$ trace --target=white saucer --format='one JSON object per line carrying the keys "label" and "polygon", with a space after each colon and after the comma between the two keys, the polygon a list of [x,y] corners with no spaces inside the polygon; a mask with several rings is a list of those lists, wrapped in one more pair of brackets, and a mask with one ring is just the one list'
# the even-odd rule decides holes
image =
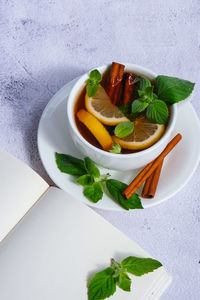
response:
{"label": "white saucer", "polygon": [[[83,188],[75,182],[73,176],[61,173],[58,169],[55,162],[55,152],[69,154],[78,157],[83,157],[75,147],[71,139],[66,118],[66,104],[68,97],[70,91],[77,79],[75,79],[67,84],[54,95],[46,107],[41,117],[38,130],[38,146],[41,159],[46,170],[49,175],[54,182],[59,187],[88,205],[103,209],[120,211],[125,210],[117,204],[105,193],[102,200],[95,204],[87,200],[82,193]],[[153,199],[142,199],[142,203],[144,208],[150,207],[158,204],[166,200],[176,194],[189,181],[199,162],[200,154],[200,122],[191,104],[188,101],[179,107],[178,116],[173,136],[180,132],[183,137],[181,141],[169,155],[165,160],[156,195]],[[135,170],[127,172],[108,170],[112,178],[129,183],[140,170]],[[102,174],[107,173],[108,169],[100,168]],[[139,189],[138,194],[141,194]]]}

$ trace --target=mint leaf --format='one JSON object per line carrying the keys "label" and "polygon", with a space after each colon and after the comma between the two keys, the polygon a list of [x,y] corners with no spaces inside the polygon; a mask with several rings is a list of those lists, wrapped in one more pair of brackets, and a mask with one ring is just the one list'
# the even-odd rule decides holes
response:
{"label": "mint leaf", "polygon": [[129,257],[128,257],[121,262],[122,267],[124,267],[127,271],[128,272],[136,276],[140,276],[153,271],[154,270],[162,266],[162,265],[159,261],[149,258],[140,258],[132,256],[131,256]]}
{"label": "mint leaf", "polygon": [[185,80],[174,77],[159,75],[156,79],[156,89],[158,97],[163,100],[167,103],[169,104],[173,104],[185,99],[191,94],[194,88],[195,83]]}
{"label": "mint leaf", "polygon": [[141,113],[134,113],[130,112],[132,111],[132,103],[129,101],[128,103],[120,105],[119,108],[123,113],[129,120],[133,121],[141,115]]}
{"label": "mint leaf", "polygon": [[146,78],[138,76],[139,77],[136,77],[135,81],[138,82],[139,82],[139,89],[141,90],[145,90],[146,88],[151,86],[151,82]]}
{"label": "mint leaf", "polygon": [[109,150],[109,152],[113,153],[117,153],[117,154],[121,153],[121,147],[115,140],[112,148],[112,149]]}
{"label": "mint leaf", "polygon": [[80,176],[86,174],[87,172],[85,168],[83,160],[79,159],[76,158],[70,155],[55,153],[56,162],[57,166],[61,172],[76,176]]}
{"label": "mint leaf", "polygon": [[91,279],[88,286],[88,300],[100,300],[108,298],[115,293],[116,289],[116,281],[114,277],[113,278],[114,270],[110,267],[108,268],[95,274]]}
{"label": "mint leaf", "polygon": [[117,284],[119,287],[120,288],[125,291],[130,291],[131,289],[131,281],[130,277],[126,274],[128,273],[123,272],[125,273],[121,273],[117,279]]}
{"label": "mint leaf", "polygon": [[119,124],[115,127],[115,131],[114,132],[117,137],[122,138],[123,138],[129,135],[133,132],[134,126],[134,122],[130,122],[126,121],[128,122],[123,122]]}
{"label": "mint leaf", "polygon": [[93,176],[92,176],[88,174],[84,175],[83,175],[77,179],[77,183],[83,186],[93,185],[92,184],[94,183],[94,179]]}
{"label": "mint leaf", "polygon": [[96,203],[100,200],[101,200],[103,196],[103,192],[101,184],[98,182],[96,182],[91,185],[86,187],[85,188],[83,192],[83,193],[88,199],[94,203]]}
{"label": "mint leaf", "polygon": [[98,84],[93,83],[89,83],[88,85],[87,83],[86,89],[88,96],[91,97],[96,94],[97,90],[98,90],[99,84],[97,83]]}
{"label": "mint leaf", "polygon": [[167,124],[168,120],[168,110],[167,106],[165,102],[160,100],[154,100],[148,107],[146,113],[146,117],[151,121],[158,124]]}
{"label": "mint leaf", "polygon": [[89,79],[90,77],[90,79],[99,83],[102,79],[102,76],[100,72],[96,69],[94,71],[93,69],[90,73]]}
{"label": "mint leaf", "polygon": [[132,104],[132,113],[139,113],[145,110],[153,100],[157,98],[157,97],[153,92],[153,86],[149,86],[142,90],[138,90],[138,94],[140,98],[133,101]]}
{"label": "mint leaf", "polygon": [[96,69],[92,71],[91,70],[89,77],[88,81],[87,79],[86,82],[87,84],[86,89],[88,96],[91,97],[96,94],[97,91],[99,87],[99,83],[102,79],[102,76],[100,72]]}
{"label": "mint leaf", "polygon": [[133,101],[132,104],[132,113],[136,113],[144,111],[149,104],[148,102],[145,102],[139,99],[137,99]]}
{"label": "mint leaf", "polygon": [[97,178],[100,177],[100,173],[99,169],[95,166],[94,162],[88,157],[85,157],[84,159],[85,169],[87,170],[88,174],[92,175]]}
{"label": "mint leaf", "polygon": [[153,100],[153,86],[149,86],[151,87],[148,87],[144,90],[138,90],[138,94],[141,98],[141,100],[142,100],[149,103]]}
{"label": "mint leaf", "polygon": [[127,186],[127,185],[117,180],[112,179],[108,179],[106,182],[106,186],[113,199],[125,209],[127,210],[132,209],[142,209],[143,207],[141,203],[141,201],[139,197],[136,193],[132,195],[129,199],[126,199],[122,194],[125,189]]}

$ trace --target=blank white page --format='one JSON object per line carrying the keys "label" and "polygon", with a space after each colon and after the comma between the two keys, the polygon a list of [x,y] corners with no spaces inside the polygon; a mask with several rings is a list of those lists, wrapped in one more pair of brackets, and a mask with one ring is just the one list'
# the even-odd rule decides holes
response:
{"label": "blank white page", "polygon": [[40,176],[29,167],[12,156],[6,152],[0,149],[0,242],[20,220],[32,206],[47,189],[48,185]]}
{"label": "blank white page", "polygon": [[[47,192],[41,199],[24,218],[11,234],[2,242],[0,249],[0,299],[7,300],[56,300],[87,300],[87,279],[96,272],[101,270],[109,265],[111,257],[120,261],[124,258],[130,255],[142,257],[149,257],[149,254],[119,231],[88,207],[77,200],[70,197],[64,192],[56,188],[49,188]],[[123,291],[118,288],[116,294],[108,299],[119,300],[144,300],[157,299],[170,282],[171,278],[167,273],[163,267],[161,267],[153,272],[140,277],[129,276],[132,278],[132,292],[128,293]]]}

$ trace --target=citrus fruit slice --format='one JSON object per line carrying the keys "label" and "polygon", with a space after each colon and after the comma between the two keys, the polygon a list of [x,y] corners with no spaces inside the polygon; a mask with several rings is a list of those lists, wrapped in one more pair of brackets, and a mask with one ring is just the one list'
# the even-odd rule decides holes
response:
{"label": "citrus fruit slice", "polygon": [[102,147],[103,149],[107,151],[111,149],[113,145],[113,141],[112,138],[109,133],[106,129],[97,118],[96,118],[91,114],[85,110],[83,109],[81,109],[81,110],[77,112],[77,116],[80,122],[82,122],[89,130],[95,137],[98,141]]}
{"label": "citrus fruit slice", "polygon": [[99,120],[104,124],[107,125],[113,126],[125,121],[129,121],[119,109],[116,105],[113,104],[104,89],[100,84],[97,92],[94,96],[90,97],[89,97],[86,92],[85,101],[85,105],[87,110]]}
{"label": "citrus fruit slice", "polygon": [[117,142],[121,147],[125,149],[136,150],[142,150],[148,148],[159,140],[163,134],[165,130],[165,125],[161,124],[157,124],[153,123],[143,116],[135,120],[135,124],[134,131],[128,136],[122,139],[119,138],[115,136],[113,136],[113,140]]}

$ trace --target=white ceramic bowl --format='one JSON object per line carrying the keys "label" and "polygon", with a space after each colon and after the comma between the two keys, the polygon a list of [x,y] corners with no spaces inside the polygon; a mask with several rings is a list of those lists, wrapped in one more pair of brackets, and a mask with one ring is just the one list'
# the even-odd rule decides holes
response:
{"label": "white ceramic bowl", "polygon": [[[69,96],[67,106],[67,115],[69,123],[71,136],[73,141],[77,148],[83,155],[88,156],[94,161],[98,164],[110,169],[115,169],[124,171],[127,170],[136,169],[144,166],[157,157],[163,150],[169,141],[174,128],[177,115],[177,105],[175,104],[171,106],[171,110],[170,119],[165,133],[157,143],[146,149],[139,152],[128,154],[116,154],[105,151],[95,147],[84,139],[77,128],[74,117],[74,105],[77,98],[85,83],[89,76],[90,70],[89,72],[80,77],[72,89]],[[125,65],[127,70],[143,75],[147,77],[152,80],[156,78],[157,74],[145,68],[138,65],[128,63],[123,65]],[[109,65],[96,68],[101,72],[99,73],[104,73],[109,66]]]}

